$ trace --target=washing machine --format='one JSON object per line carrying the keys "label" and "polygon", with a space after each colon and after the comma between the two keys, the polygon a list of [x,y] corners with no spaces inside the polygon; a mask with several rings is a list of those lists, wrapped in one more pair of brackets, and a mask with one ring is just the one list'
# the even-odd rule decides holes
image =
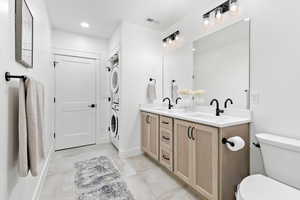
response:
{"label": "washing machine", "polygon": [[112,110],[110,120],[110,139],[113,145],[118,149],[119,147],[119,138],[120,140],[119,131],[119,105],[117,104],[112,104]]}
{"label": "washing machine", "polygon": [[112,103],[117,104],[119,104],[120,100],[120,76],[119,59],[119,54],[117,53],[110,59],[111,61],[111,67],[110,84],[110,88],[112,99]]}
{"label": "washing machine", "polygon": [[110,76],[110,83],[111,103],[111,108],[110,127],[110,139],[113,145],[118,149],[120,136],[119,135],[119,116],[120,96],[120,75],[119,56],[119,51],[110,58],[110,67],[111,71]]}

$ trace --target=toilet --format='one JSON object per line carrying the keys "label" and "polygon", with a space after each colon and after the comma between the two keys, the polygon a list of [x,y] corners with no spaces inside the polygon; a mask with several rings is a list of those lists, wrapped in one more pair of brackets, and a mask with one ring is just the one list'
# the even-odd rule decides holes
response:
{"label": "toilet", "polygon": [[246,177],[240,184],[236,196],[238,200],[300,200],[300,140],[293,139],[269,134],[258,134],[256,136],[260,144],[266,173],[267,177],[263,175],[253,175]]}

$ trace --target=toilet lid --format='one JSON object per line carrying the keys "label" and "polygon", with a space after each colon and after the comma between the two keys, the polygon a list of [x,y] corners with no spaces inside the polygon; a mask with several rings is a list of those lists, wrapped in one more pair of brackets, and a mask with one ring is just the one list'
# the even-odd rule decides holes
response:
{"label": "toilet lid", "polygon": [[244,179],[241,183],[239,187],[239,191],[238,194],[239,200],[293,200],[300,199],[300,191],[296,189],[276,181],[270,178],[260,175],[253,175]]}

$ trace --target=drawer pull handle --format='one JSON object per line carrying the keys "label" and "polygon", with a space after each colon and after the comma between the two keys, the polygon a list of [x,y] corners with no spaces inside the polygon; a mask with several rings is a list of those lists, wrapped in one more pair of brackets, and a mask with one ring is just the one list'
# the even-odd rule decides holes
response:
{"label": "drawer pull handle", "polygon": [[162,156],[163,158],[164,159],[169,161],[171,159],[164,155]]}
{"label": "drawer pull handle", "polygon": [[195,127],[192,127],[191,131],[190,135],[191,133],[191,139],[194,140],[195,140],[194,133]]}
{"label": "drawer pull handle", "polygon": [[170,140],[170,138],[163,136],[161,137],[165,140]]}
{"label": "drawer pull handle", "polygon": [[162,123],[168,125],[169,123],[170,122],[162,121]]}

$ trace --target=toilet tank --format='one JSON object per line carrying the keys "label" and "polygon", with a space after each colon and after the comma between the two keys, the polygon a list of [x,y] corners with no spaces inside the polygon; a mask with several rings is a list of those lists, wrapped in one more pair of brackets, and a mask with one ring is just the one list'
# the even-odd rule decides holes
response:
{"label": "toilet tank", "polygon": [[300,189],[300,140],[293,139],[274,135],[268,134],[257,134],[256,136],[261,146],[261,150],[263,158],[265,168],[267,176],[268,176],[278,181],[286,184],[293,187]]}

